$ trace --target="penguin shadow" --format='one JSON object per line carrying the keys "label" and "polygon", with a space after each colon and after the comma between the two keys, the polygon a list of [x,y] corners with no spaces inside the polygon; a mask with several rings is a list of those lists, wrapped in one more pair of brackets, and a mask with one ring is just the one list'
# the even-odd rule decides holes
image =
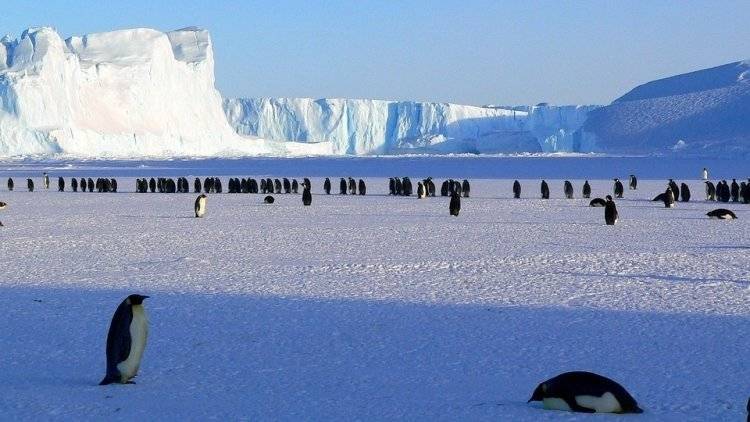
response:
{"label": "penguin shadow", "polygon": [[710,245],[706,246],[697,246],[693,248],[696,249],[719,249],[730,250],[734,249],[741,250],[745,250],[750,249],[750,246],[736,245]]}
{"label": "penguin shadow", "polygon": [[750,281],[746,280],[738,280],[722,278],[699,278],[669,275],[649,274],[618,274],[596,273],[570,272],[560,271],[553,274],[564,275],[577,277],[624,278],[628,279],[637,278],[643,278],[654,279],[664,281],[695,283],[708,282],[726,282],[735,283],[743,285],[750,285]]}
{"label": "penguin shadow", "polygon": [[171,216],[161,215],[157,216],[153,215],[118,215],[117,217],[123,218],[136,219],[146,219],[150,218],[165,219],[195,219],[195,216],[183,216],[185,215],[177,216]]}

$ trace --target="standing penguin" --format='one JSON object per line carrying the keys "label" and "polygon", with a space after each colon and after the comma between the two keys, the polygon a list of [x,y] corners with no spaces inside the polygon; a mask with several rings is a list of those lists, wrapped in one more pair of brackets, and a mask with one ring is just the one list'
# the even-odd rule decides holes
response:
{"label": "standing penguin", "polygon": [[616,206],[611,196],[607,195],[605,205],[605,221],[606,225],[615,225],[618,220],[618,214]]}
{"label": "standing penguin", "polygon": [[419,183],[418,181],[417,192],[418,199],[422,199],[426,197],[426,190],[424,184],[420,181]]}
{"label": "standing penguin", "polygon": [[63,177],[59,177],[58,180],[58,190],[59,192],[63,192],[65,188],[65,182]]}
{"label": "standing penguin", "polygon": [[77,192],[78,188],[78,182],[76,178],[71,178],[71,187],[73,191],[73,192]]}
{"label": "standing penguin", "polygon": [[574,191],[573,187],[570,181],[566,180],[564,183],[564,193],[566,198],[569,199],[573,199]]}
{"label": "standing penguin", "polygon": [[342,178],[340,180],[340,195],[346,195],[347,193],[347,183],[346,179]]}
{"label": "standing penguin", "polygon": [[734,178],[731,184],[731,198],[732,202],[738,202],[739,200],[739,191],[740,193],[739,185]]}
{"label": "standing penguin", "polygon": [[331,187],[331,183],[329,178],[325,178],[324,185],[324,190],[326,194],[326,195],[330,195]]}
{"label": "standing penguin", "polygon": [[80,186],[81,192],[85,192],[87,189],[87,183],[85,178],[81,178],[80,181]]}
{"label": "standing penguin", "polygon": [[591,187],[587,179],[584,183],[582,192],[583,198],[587,198],[586,199],[590,198],[591,192]]}
{"label": "standing penguin", "polygon": [[453,185],[447,180],[446,180],[442,183],[441,188],[441,196],[448,196],[450,188]]}
{"label": "standing penguin", "polygon": [[359,195],[366,195],[366,185],[363,179],[359,179],[358,184]]}
{"label": "standing penguin", "polygon": [[206,212],[206,209],[207,197],[205,194],[201,194],[196,198],[194,206],[195,214],[195,218],[200,218],[204,216]]}
{"label": "standing penguin", "polygon": [[194,180],[194,193],[200,193],[202,189],[201,182],[201,181],[197,176]]}
{"label": "standing penguin", "polygon": [[45,189],[49,189],[49,183],[50,185],[48,173],[44,172],[43,175],[43,184]]}
{"label": "standing penguin", "polygon": [[709,181],[705,181],[705,183],[706,201],[716,201],[716,188],[713,183]]}
{"label": "standing penguin", "polygon": [[513,184],[513,191],[514,197],[515,199],[519,199],[521,194],[521,186],[519,181],[517,180],[515,180]]}
{"label": "standing penguin", "polygon": [[704,167],[702,173],[702,180],[708,180],[708,173],[707,168]]}
{"label": "standing penguin", "polygon": [[688,185],[684,183],[681,183],[680,192],[680,197],[682,202],[689,202],[691,197],[691,194]]}
{"label": "standing penguin", "polygon": [[105,385],[113,383],[132,383],[131,379],[137,374],[142,356],[145,349],[148,333],[148,321],[142,301],[149,296],[134,294],[127,297],[117,308],[112,318],[108,333],[106,345],[106,356],[107,366],[106,375],[99,385]]}
{"label": "standing penguin", "polygon": [[357,193],[357,185],[354,179],[350,177],[348,179],[349,194],[354,195],[358,194]]}
{"label": "standing penguin", "polygon": [[302,201],[304,206],[310,206],[312,201],[312,198],[311,193],[309,188],[305,185],[303,190],[302,197]]}
{"label": "standing penguin", "polygon": [[292,189],[292,193],[296,194],[298,193],[299,185],[298,181],[295,178],[294,180],[293,178],[291,187]]}
{"label": "standing penguin", "polygon": [[456,193],[455,190],[451,195],[451,197],[449,205],[449,209],[450,215],[454,216],[458,216],[460,211],[461,205],[461,201],[460,196],[457,191]]}
{"label": "standing penguin", "polygon": [[675,205],[675,196],[672,189],[671,188],[667,188],[666,192],[665,190],[664,203],[666,208],[673,208]]}
{"label": "standing penguin", "polygon": [[389,195],[394,196],[395,196],[395,181],[393,177],[389,178]]}
{"label": "standing penguin", "polygon": [[637,179],[635,175],[631,174],[629,177],[629,189],[632,190],[636,190],[637,188]]}
{"label": "standing penguin", "polygon": [[613,189],[615,197],[616,198],[623,198],[624,191],[624,187],[622,183],[619,179],[615,178],[614,181],[614,185]]}
{"label": "standing penguin", "polygon": [[34,190],[34,185],[33,180],[29,178],[28,180],[27,178],[27,188],[29,192],[33,192]]}
{"label": "standing penguin", "polygon": [[542,180],[541,185],[541,195],[542,199],[549,199],[549,188],[547,182],[544,180]]}
{"label": "standing penguin", "polygon": [[679,194],[680,196],[679,188],[677,184],[673,179],[669,179],[668,185],[670,190],[672,190],[674,197],[675,200],[679,200]]}
{"label": "standing penguin", "polygon": [[464,179],[462,183],[462,187],[463,197],[468,198],[470,195],[470,184],[468,180],[466,179]]}
{"label": "standing penguin", "polygon": [[13,191],[14,187],[14,182],[12,178],[8,178],[7,185],[9,191]]}
{"label": "standing penguin", "polygon": [[594,373],[581,371],[563,373],[539,384],[534,391],[529,401],[542,401],[546,409],[591,413],[642,413],[635,399],[618,383],[610,379]]}

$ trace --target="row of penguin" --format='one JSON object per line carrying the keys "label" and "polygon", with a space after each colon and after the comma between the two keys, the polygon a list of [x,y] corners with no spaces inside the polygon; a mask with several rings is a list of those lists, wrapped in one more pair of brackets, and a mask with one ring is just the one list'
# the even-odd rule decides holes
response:
{"label": "row of penguin", "polygon": [[[302,187],[302,204],[308,206],[312,204],[311,185],[310,179],[306,178],[300,184],[296,179],[246,178],[229,178],[227,193],[276,194],[297,194]],[[725,179],[715,184],[708,180],[704,181],[707,201],[750,203],[750,180],[739,183],[733,178],[731,186]],[[191,192],[189,180],[184,177],[176,178],[136,178],[136,193],[187,193]],[[468,198],[471,190],[470,182],[465,179],[461,181],[450,179],[441,182],[440,196],[450,196],[449,213],[453,216],[458,216],[461,208],[461,197]],[[208,177],[202,180],[196,177],[193,181],[193,192],[202,194],[195,201],[195,217],[205,216],[207,199],[206,193],[223,193],[222,179],[215,177]],[[118,186],[117,180],[113,178],[70,178],[70,189],[74,192],[117,192]],[[674,180],[669,179],[665,192],[658,194],[652,201],[663,202],[666,208],[674,208],[676,201],[687,202],[692,198],[688,184],[682,183],[679,187]],[[618,213],[613,197],[608,195],[604,198],[595,198],[589,202],[591,207],[604,207],[605,224],[614,225],[618,220]],[[339,195],[366,195],[367,188],[364,179],[356,180],[350,177],[339,179]],[[389,195],[398,196],[410,196],[414,193],[413,184],[409,177],[394,177],[389,179]],[[417,198],[436,197],[436,186],[431,177],[417,181]],[[705,215],[713,218],[728,219],[737,219],[736,215],[731,210],[720,208],[711,211]],[[613,188],[614,198],[623,199],[625,189],[623,183],[615,177]],[[565,198],[574,199],[574,188],[572,182],[565,180],[563,186]],[[542,179],[540,189],[541,199],[550,199],[550,188],[546,181]],[[587,179],[582,186],[582,197],[587,199],[591,198],[591,187]],[[512,190],[514,198],[520,198],[522,188],[519,181],[515,179]],[[638,181],[635,175],[629,175],[628,189],[637,190]],[[327,195],[331,194],[332,186],[330,178],[325,178],[323,189]],[[67,181],[62,177],[58,177],[58,191],[65,191]],[[27,181],[27,191],[34,192],[34,181],[30,177]],[[49,175],[43,173],[43,184],[46,190],[50,185]],[[14,190],[15,182],[9,177],[7,184],[9,191]],[[274,197],[269,195],[264,198],[264,202],[268,204],[274,203]]]}

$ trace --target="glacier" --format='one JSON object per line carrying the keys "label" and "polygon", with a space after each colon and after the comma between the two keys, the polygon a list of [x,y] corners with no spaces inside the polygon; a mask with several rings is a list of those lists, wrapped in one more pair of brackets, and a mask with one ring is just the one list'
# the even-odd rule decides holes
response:
{"label": "glacier", "polygon": [[165,33],[150,29],[132,29],[70,37],[64,41],[53,28],[28,28],[16,41],[7,36],[0,40],[0,156],[68,156],[86,158],[130,158],[149,157],[331,154],[331,143],[311,143],[275,142],[255,137],[239,136],[229,125],[222,109],[222,98],[214,85],[214,66],[212,45],[208,31],[192,27]]}
{"label": "glacier", "polygon": [[255,136],[278,141],[289,140],[305,143],[331,142],[333,154],[344,155],[423,153],[437,154],[454,153],[471,153],[478,154],[532,152],[589,152],[596,146],[585,142],[579,133],[588,113],[598,106],[474,106],[439,103],[353,99],[267,98],[224,99],[224,108],[230,124],[239,134]]}

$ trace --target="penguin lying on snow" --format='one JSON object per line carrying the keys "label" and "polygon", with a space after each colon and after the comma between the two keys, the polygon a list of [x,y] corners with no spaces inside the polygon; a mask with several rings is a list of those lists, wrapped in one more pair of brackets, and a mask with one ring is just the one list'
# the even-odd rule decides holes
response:
{"label": "penguin lying on snow", "polygon": [[529,401],[542,401],[545,409],[592,413],[640,413],[644,412],[638,406],[636,400],[620,385],[615,381],[594,373],[581,371],[564,373],[541,383],[534,391]]}
{"label": "penguin lying on snow", "polygon": [[148,334],[148,322],[143,303],[148,296],[134,294],[127,297],[117,308],[112,318],[107,338],[106,350],[107,366],[106,375],[99,385],[105,385],[113,383],[134,383],[130,380],[137,374],[142,356],[144,351]]}
{"label": "penguin lying on snow", "polygon": [[737,216],[731,210],[725,209],[719,208],[721,209],[716,209],[711,211],[706,214],[709,218],[722,219],[737,219]]}
{"label": "penguin lying on snow", "polygon": [[273,204],[274,202],[275,201],[273,196],[269,195],[264,198],[264,203],[269,204]]}
{"label": "penguin lying on snow", "polygon": [[3,202],[0,202],[0,210],[2,210],[6,208],[7,206],[7,204]]}
{"label": "penguin lying on snow", "polygon": [[590,201],[589,206],[592,207],[604,207],[606,206],[606,202],[604,199],[600,198],[594,198],[594,199]]}

